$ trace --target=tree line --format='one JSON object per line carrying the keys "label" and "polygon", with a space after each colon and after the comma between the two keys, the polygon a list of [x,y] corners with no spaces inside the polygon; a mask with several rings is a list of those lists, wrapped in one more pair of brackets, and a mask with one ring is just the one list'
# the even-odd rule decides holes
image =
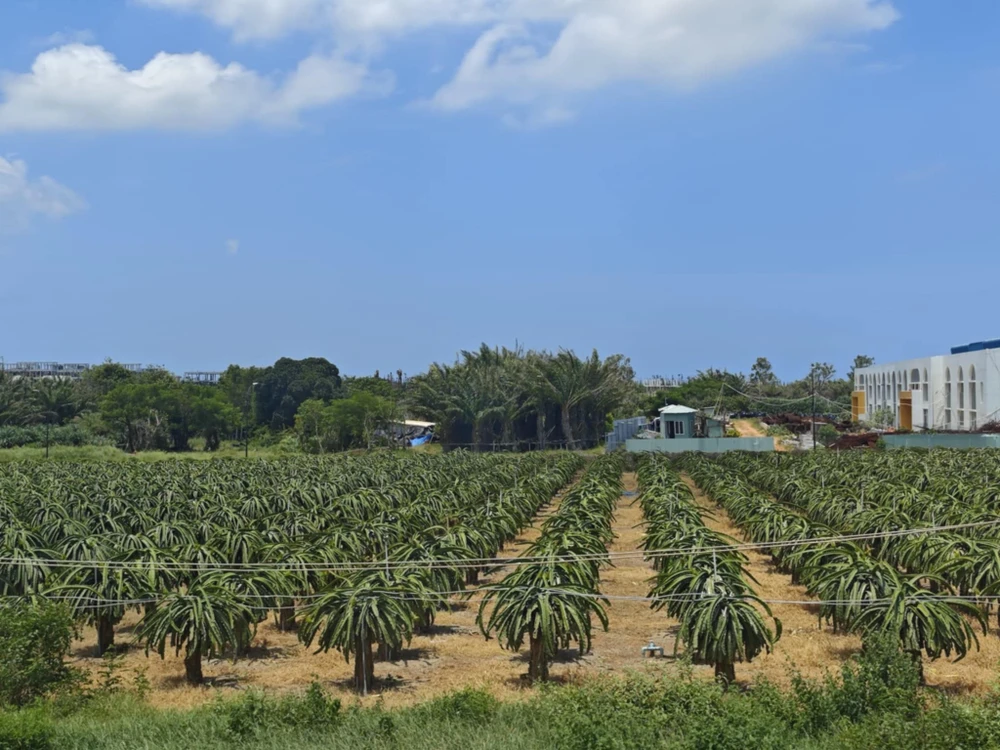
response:
{"label": "tree line", "polygon": [[764,357],[757,358],[747,374],[711,368],[700,372],[676,386],[645,394],[641,401],[641,412],[650,417],[657,416],[659,408],[667,404],[681,404],[695,408],[719,407],[725,413],[778,414],[788,412],[803,414],[811,412],[815,393],[817,413],[844,416],[849,415],[851,393],[854,389],[854,373],[856,369],[874,365],[874,359],[866,355],[858,355],[844,377],[837,377],[837,368],[830,362],[818,362],[811,364],[808,371],[799,379],[783,382],[777,377],[769,360]]}
{"label": "tree line", "polygon": [[196,444],[215,451],[228,439],[313,453],[323,453],[397,443],[397,424],[406,418],[435,422],[435,438],[447,449],[493,450],[580,449],[598,446],[614,419],[644,413],[653,418],[664,404],[682,404],[698,408],[717,406],[728,413],[808,412],[814,391],[820,413],[848,411],[854,369],[872,364],[872,358],[859,355],[844,379],[830,363],[814,363],[803,378],[782,384],[766,358],[758,358],[747,375],[714,369],[703,370],[677,387],[646,394],[637,383],[629,360],[621,354],[581,356],[567,349],[554,352],[482,345],[476,350],[462,351],[453,363],[433,363],[425,373],[405,380],[402,373],[345,378],[337,366],[324,358],[280,359],[268,367],[230,365],[216,386],[182,382],[162,368],[136,372],[110,360],[85,372],[79,380],[19,378],[0,372],[0,447],[50,442],[57,444],[110,443],[130,452],[149,450],[188,450]]}

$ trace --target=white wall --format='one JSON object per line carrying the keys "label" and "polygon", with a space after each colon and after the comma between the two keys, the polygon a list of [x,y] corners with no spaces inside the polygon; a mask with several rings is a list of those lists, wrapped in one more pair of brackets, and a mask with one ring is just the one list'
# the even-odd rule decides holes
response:
{"label": "white wall", "polygon": [[[915,359],[883,364],[857,370],[855,374],[855,389],[866,392],[866,406],[862,419],[868,419],[877,408],[885,406],[894,410],[895,426],[899,425],[899,392],[908,390],[912,392],[913,428],[917,430],[924,428],[923,411],[927,410],[927,426],[932,429],[970,430],[998,417],[994,412],[1000,407],[1000,350],[982,351]],[[912,378],[913,370],[917,370],[919,382],[915,384]],[[971,391],[972,387],[976,387],[975,410]],[[948,395],[950,381],[950,406]]]}

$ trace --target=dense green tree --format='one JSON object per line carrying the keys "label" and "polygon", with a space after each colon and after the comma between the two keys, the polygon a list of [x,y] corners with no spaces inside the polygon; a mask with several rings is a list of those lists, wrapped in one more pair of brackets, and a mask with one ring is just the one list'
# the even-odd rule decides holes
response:
{"label": "dense green tree", "polygon": [[318,399],[309,399],[301,404],[295,417],[295,426],[301,446],[309,453],[320,453],[357,447],[371,448],[378,440],[378,435],[385,435],[396,415],[397,409],[393,401],[360,390],[348,398],[325,402]]}
{"label": "dense green tree", "polygon": [[865,355],[858,355],[855,358],[847,375],[847,380],[853,387],[855,371],[861,369],[873,366],[875,363],[875,358]]}
{"label": "dense green tree", "polygon": [[28,385],[26,381],[14,378],[0,371],[0,426],[9,425],[22,425],[31,421],[32,407]]}
{"label": "dense green tree", "polygon": [[751,373],[749,379],[749,385],[755,389],[759,395],[767,395],[779,382],[773,371],[772,365],[768,359],[764,357],[758,357],[751,369]]}
{"label": "dense green tree", "polygon": [[80,380],[76,385],[78,400],[82,408],[97,408],[101,399],[118,386],[132,381],[136,374],[119,363],[106,359],[102,364],[91,368],[83,373]]}
{"label": "dense green tree", "polygon": [[206,439],[206,449],[213,450],[218,447],[223,432],[235,426],[239,416],[222,392],[210,387],[162,379],[148,383],[130,382],[116,387],[101,400],[101,416],[118,437],[123,448],[129,452],[169,447],[175,450],[187,450],[192,436],[201,435]]}
{"label": "dense green tree", "polygon": [[55,425],[64,424],[74,418],[80,411],[76,393],[71,381],[64,378],[43,378],[33,383],[30,388],[33,411],[35,420],[44,424]]}
{"label": "dense green tree", "polygon": [[308,398],[330,400],[341,395],[342,382],[337,367],[323,358],[309,358],[301,360],[282,358],[264,372],[257,388],[256,406],[258,421],[268,424],[272,429],[281,429],[294,426],[294,418],[300,404]]}
{"label": "dense green tree", "polygon": [[463,352],[461,360],[451,365],[433,364],[427,373],[412,379],[406,402],[412,414],[437,423],[436,434],[446,446],[469,446],[474,450],[551,445],[577,448],[597,444],[607,429],[607,418],[633,401],[634,374],[627,359],[619,355],[601,359],[595,351],[585,360],[566,350],[555,354],[502,348],[492,349],[484,345],[477,350]]}
{"label": "dense green tree", "polygon": [[395,382],[389,378],[373,376],[365,377],[345,377],[342,382],[348,396],[358,393],[365,393],[389,400],[397,400],[402,390],[402,384]]}

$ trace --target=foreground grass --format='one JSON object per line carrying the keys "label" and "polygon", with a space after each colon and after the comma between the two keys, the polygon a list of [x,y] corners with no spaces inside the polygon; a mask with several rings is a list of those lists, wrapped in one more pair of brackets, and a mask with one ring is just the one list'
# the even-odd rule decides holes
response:
{"label": "foreground grass", "polygon": [[844,668],[841,674],[816,683],[797,678],[788,692],[762,682],[745,692],[725,692],[718,686],[693,678],[689,669],[672,678],[631,675],[624,678],[600,678],[575,686],[546,687],[526,692],[524,701],[502,702],[482,691],[462,690],[413,707],[392,710],[342,706],[315,683],[301,696],[277,697],[254,691],[192,711],[162,711],[147,706],[136,696],[123,691],[54,702],[15,712],[0,713],[0,748],[24,750],[173,750],[276,749],[325,750],[399,749],[414,750],[623,750],[643,747],[670,750],[786,749],[819,750],[937,750],[995,748],[1000,740],[1000,697],[959,703],[921,690],[912,663],[904,656],[884,651],[867,654]]}

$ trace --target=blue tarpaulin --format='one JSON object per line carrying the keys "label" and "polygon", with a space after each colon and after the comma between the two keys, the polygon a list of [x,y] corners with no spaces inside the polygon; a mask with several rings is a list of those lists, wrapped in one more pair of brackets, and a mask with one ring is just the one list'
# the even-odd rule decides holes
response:
{"label": "blue tarpaulin", "polygon": [[411,439],[411,446],[416,446],[421,445],[429,441],[433,436],[427,435]]}

